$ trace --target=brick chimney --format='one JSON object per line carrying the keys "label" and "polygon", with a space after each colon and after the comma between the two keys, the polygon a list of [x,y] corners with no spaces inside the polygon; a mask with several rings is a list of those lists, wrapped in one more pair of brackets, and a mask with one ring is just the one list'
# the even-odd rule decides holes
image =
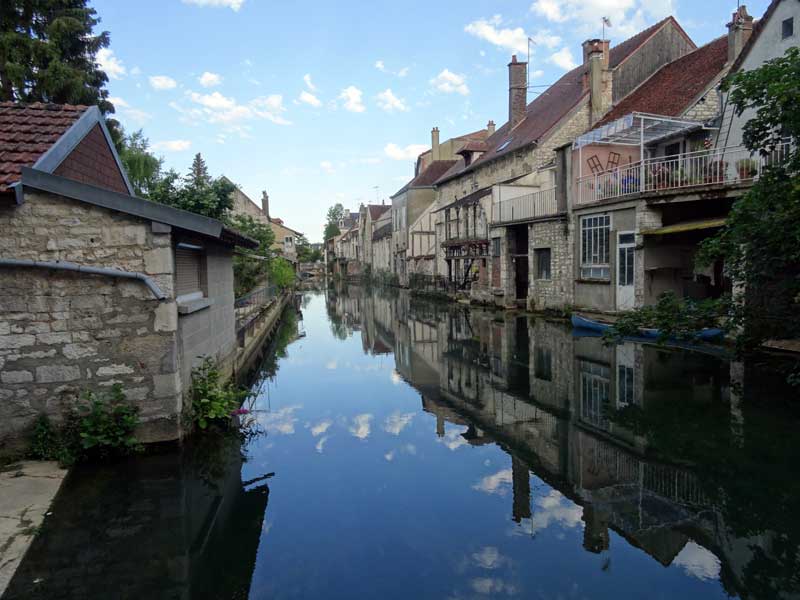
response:
{"label": "brick chimney", "polygon": [[592,39],[584,42],[582,46],[583,50],[584,65],[586,69],[585,87],[590,92],[591,124],[595,123],[610,109],[612,101],[611,87],[612,79],[609,69],[609,48],[610,44],[609,40]]}
{"label": "brick chimney", "polygon": [[270,218],[269,209],[269,197],[267,191],[262,191],[262,211],[269,221]]}
{"label": "brick chimney", "polygon": [[434,127],[431,132],[431,160],[436,161],[440,160],[440,152],[439,131],[438,127]]}
{"label": "brick chimney", "polygon": [[494,120],[490,120],[487,125],[487,129],[488,135],[487,137],[492,135],[495,133],[496,127]]}
{"label": "brick chimney", "polygon": [[517,55],[513,55],[511,61],[508,65],[509,77],[509,111],[508,120],[511,130],[525,118],[527,102],[527,62],[517,62]]}
{"label": "brick chimney", "polygon": [[748,14],[746,6],[742,5],[733,13],[731,22],[727,24],[728,30],[728,63],[733,62],[738,56],[749,39],[753,31],[753,17]]}

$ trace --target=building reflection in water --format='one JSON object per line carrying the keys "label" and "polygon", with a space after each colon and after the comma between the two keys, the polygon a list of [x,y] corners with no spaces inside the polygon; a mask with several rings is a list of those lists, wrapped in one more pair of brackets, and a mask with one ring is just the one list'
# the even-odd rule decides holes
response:
{"label": "building reflection in water", "polygon": [[[784,462],[774,479],[764,478],[763,467],[772,450],[747,445],[747,403],[741,403],[745,366],[708,354],[633,343],[606,345],[599,338],[575,337],[564,323],[421,301],[401,292],[350,288],[328,290],[328,312],[332,319],[346,325],[347,335],[360,335],[365,353],[379,354],[394,351],[397,372],[421,394],[423,409],[436,416],[436,436],[445,437],[447,423],[463,426],[460,436],[469,445],[497,444],[511,456],[511,519],[521,527],[535,530],[539,506],[531,501],[531,474],[554,488],[553,503],[565,498],[575,504],[584,524],[583,547],[592,554],[609,550],[611,530],[664,565],[677,564],[702,571],[700,576],[718,578],[729,593],[751,598],[796,597],[800,587],[797,525],[787,515],[797,508],[797,490],[786,488],[787,466],[793,459],[774,448],[775,460]],[[747,514],[752,501],[763,503],[758,516]]]}

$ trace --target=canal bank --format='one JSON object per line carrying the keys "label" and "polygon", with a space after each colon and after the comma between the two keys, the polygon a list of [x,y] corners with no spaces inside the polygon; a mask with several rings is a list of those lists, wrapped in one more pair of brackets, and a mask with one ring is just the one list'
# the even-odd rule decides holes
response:
{"label": "canal bank", "polygon": [[416,301],[404,293],[379,293],[351,287],[304,294],[295,318],[283,321],[252,381],[252,415],[261,433],[207,446],[197,437],[172,452],[133,458],[113,469],[89,467],[74,470],[8,590],[8,598],[106,598],[111,588],[121,597],[250,598],[352,597],[414,598],[553,597],[629,598],[792,598],[799,590],[797,553],[800,537],[795,518],[800,497],[792,473],[799,457],[792,435],[800,421],[785,390],[765,379],[763,366],[738,364],[720,358],[643,344],[604,345],[596,338],[575,337],[568,327],[550,321]]}

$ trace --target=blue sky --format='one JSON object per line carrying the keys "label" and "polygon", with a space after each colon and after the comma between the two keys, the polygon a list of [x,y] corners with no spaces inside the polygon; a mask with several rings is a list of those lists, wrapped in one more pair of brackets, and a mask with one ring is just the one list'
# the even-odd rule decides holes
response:
{"label": "blue sky", "polygon": [[[698,46],[722,34],[736,3],[729,0],[493,0],[374,2],[290,2],[274,0],[96,0],[93,4],[111,36],[111,46],[99,57],[111,78],[108,87],[126,130],[142,129],[167,166],[185,172],[195,152],[202,152],[213,175],[226,174],[257,202],[263,189],[270,194],[270,212],[315,241],[321,241],[325,212],[335,201],[355,210],[360,203],[386,199],[412,177],[414,157],[430,143],[430,128],[438,125],[443,139],[483,128],[491,118],[500,126],[507,118],[507,64],[512,53],[525,49],[527,35],[536,40],[531,62],[532,86],[552,83],[579,59],[582,40],[600,35],[601,16],[608,15],[613,25],[606,35],[615,44],[669,14],[674,14]],[[758,19],[767,7],[767,0],[750,1],[749,12]]]}

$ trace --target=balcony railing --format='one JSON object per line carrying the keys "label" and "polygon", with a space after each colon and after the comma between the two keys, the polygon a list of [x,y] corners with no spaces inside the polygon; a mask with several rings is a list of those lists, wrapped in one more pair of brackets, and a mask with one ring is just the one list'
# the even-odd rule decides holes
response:
{"label": "balcony railing", "polygon": [[616,168],[605,172],[578,178],[577,204],[585,204],[623,197],[634,194],[671,190],[678,190],[710,185],[750,184],[759,177],[764,167],[784,160],[790,148],[788,143],[779,146],[772,152],[760,155],[754,153],[742,146],[721,148],[647,159]]}
{"label": "balcony railing", "polygon": [[454,243],[488,239],[488,226],[484,219],[480,219],[478,223],[466,222],[462,219],[460,220],[450,220],[448,223],[440,222],[436,224],[437,237],[438,241],[442,244]]}
{"label": "balcony railing", "polygon": [[492,205],[492,224],[498,224],[523,221],[557,215],[556,187],[542,190],[498,202]]}

